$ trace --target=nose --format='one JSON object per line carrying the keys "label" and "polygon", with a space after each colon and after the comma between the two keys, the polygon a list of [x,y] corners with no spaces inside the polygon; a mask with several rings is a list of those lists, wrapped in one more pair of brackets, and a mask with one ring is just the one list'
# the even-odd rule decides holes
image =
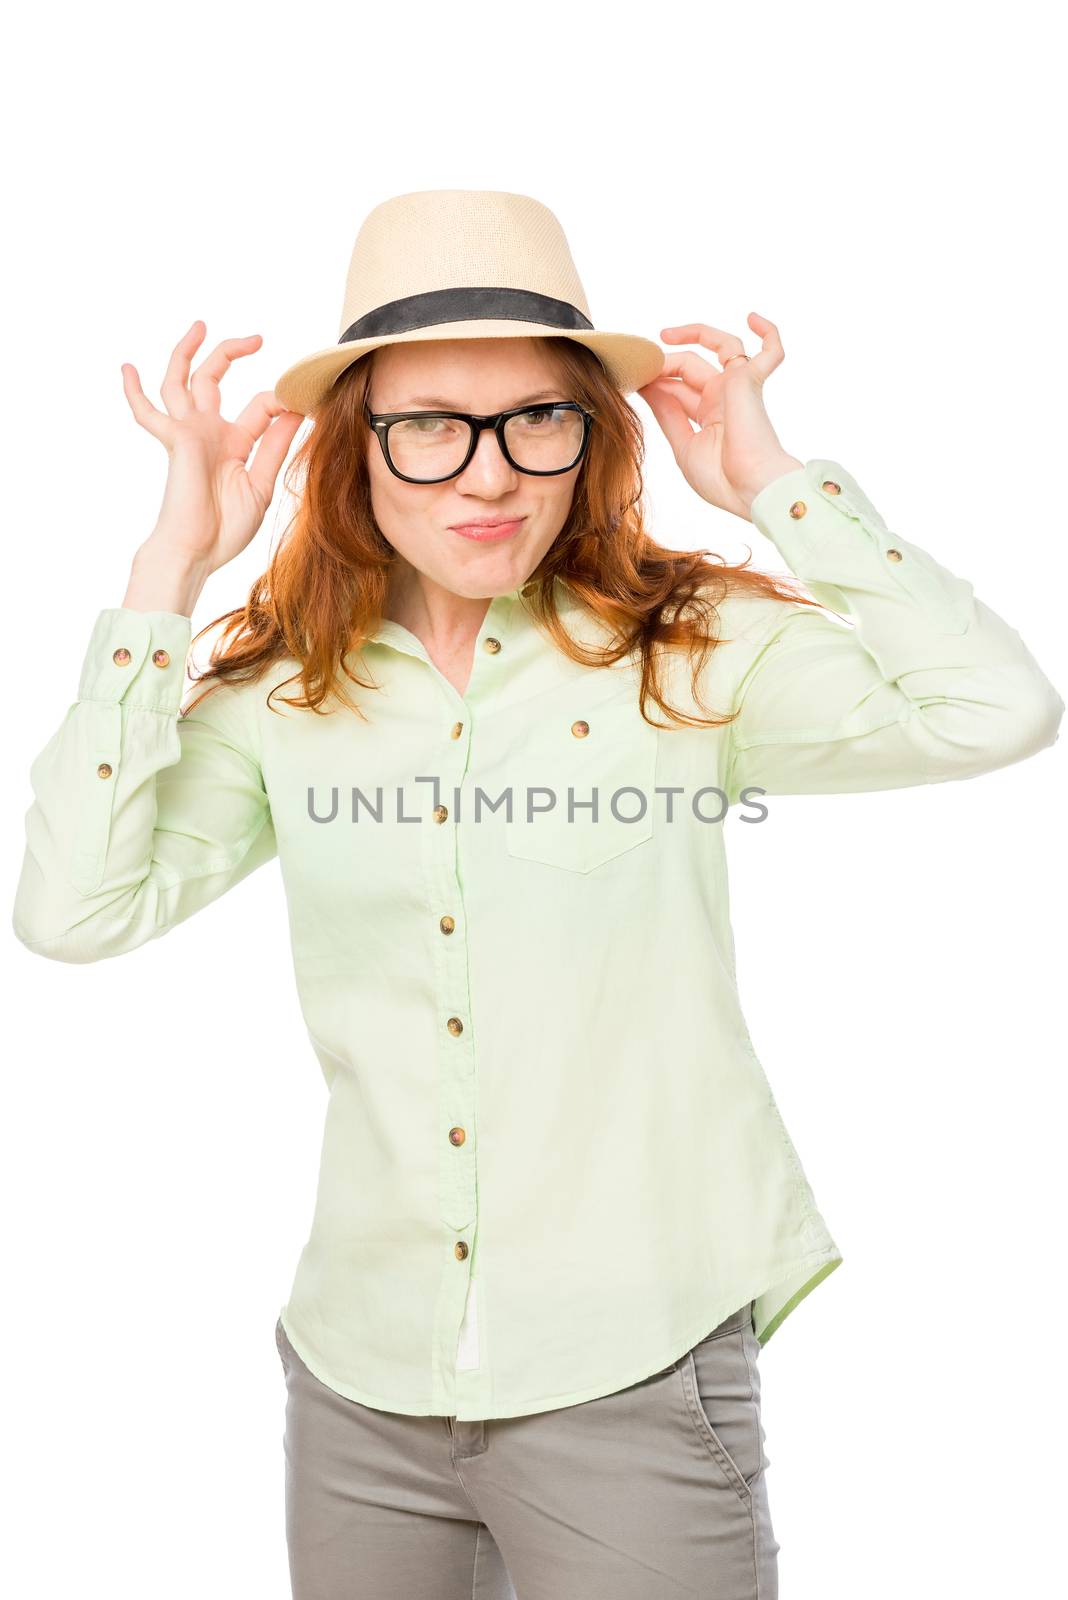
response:
{"label": "nose", "polygon": [[475,451],[468,465],[458,477],[457,482],[478,490],[485,494],[500,493],[516,484],[518,475],[503,453],[493,428],[484,426],[480,431]]}

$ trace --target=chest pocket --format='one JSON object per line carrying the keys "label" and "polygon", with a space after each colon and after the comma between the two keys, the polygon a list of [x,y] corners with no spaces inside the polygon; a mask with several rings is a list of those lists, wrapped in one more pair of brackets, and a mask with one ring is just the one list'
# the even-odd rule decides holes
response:
{"label": "chest pocket", "polygon": [[545,704],[535,704],[529,721],[519,730],[507,770],[513,796],[512,820],[505,825],[506,850],[512,856],[575,872],[588,872],[652,840],[656,825],[656,780],[658,730],[642,718],[633,685],[609,699],[596,699],[589,686],[581,681],[551,695]]}

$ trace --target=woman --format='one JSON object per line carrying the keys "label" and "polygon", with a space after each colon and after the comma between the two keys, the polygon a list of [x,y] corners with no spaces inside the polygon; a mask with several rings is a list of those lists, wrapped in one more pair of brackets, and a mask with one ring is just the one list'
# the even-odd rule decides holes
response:
{"label": "woman", "polygon": [[[1026,758],[1055,740],[1064,704],[1016,633],[957,577],[895,533],[843,466],[789,456],[771,427],[761,390],[784,353],[773,323],[750,316],[763,348],[750,359],[737,336],[700,324],[662,330],[669,344],[701,342],[721,363],[595,328],[559,222],[537,200],[498,192],[435,191],[387,200],[364,220],[353,252],[338,343],[295,364],[231,424],[221,415],[219,380],[260,338],[225,340],[190,374],[205,328],[196,322],[174,350],[156,409],[124,366],[130,409],[171,458],[160,520],[136,554],[124,603],[96,619],[75,704],[36,762],[14,927],[31,950],[71,963],[119,955],[171,929],[277,855],[286,889],[299,994],[329,1095],[316,1214],[275,1334],[286,1380],[286,1527],[296,1600],[383,1596],[771,1600],[777,1587],[757,1355],[772,1333],[841,1260],[779,1114],[738,1005],[720,821],[733,804],[766,816],[762,795],[868,790],[965,778]],[[761,528],[802,583],[660,545],[642,526],[642,428],[625,394],[647,401],[696,493]],[[227,627],[192,704],[180,709],[192,613],[204,581],[255,537],[301,417],[316,418],[292,465],[304,473],[294,526]]]}

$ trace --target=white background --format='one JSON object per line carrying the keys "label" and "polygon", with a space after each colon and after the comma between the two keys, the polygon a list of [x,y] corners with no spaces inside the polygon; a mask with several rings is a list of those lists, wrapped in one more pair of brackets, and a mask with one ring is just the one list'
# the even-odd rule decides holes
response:
{"label": "white background", "polygon": [[[223,382],[230,416],[297,357],[336,340],[348,254],[365,212],[389,195],[423,188],[500,188],[536,195],[561,219],[599,326],[645,333],[694,318],[742,333],[751,309],[779,324],[787,356],[764,393],[782,444],[794,456],[834,458],[854,474],[894,529],[962,576],[1017,629],[1063,694],[1068,685],[1065,644],[1063,64],[1047,9],[901,5],[884,9],[811,3],[798,7],[656,4],[640,11],[405,4],[399,13],[308,6],[54,7],[16,19],[3,106],[7,237],[3,273],[7,629],[5,894],[13,900],[32,762],[74,698],[82,655],[99,608],[121,604],[132,553],[154,523],[165,475],[164,449],[132,421],[119,368],[131,360],[154,401],[172,344],[200,316],[208,341],[260,331],[265,344]],[[871,795],[779,799],[760,829],[729,820],[739,977],[754,1039],[844,1262],[773,1337],[761,1355],[769,1487],[784,1597],[835,1600],[1047,1592],[1060,1565],[1066,1382],[1057,1297],[1064,1283],[1064,737],[1029,761],[974,780]],[[292,988],[284,900],[276,862],[152,947],[83,968],[35,959],[7,932],[2,1134],[4,1454],[10,1468],[0,1586],[21,1600],[84,1593],[90,1578],[112,1597],[288,1597],[283,1514],[283,1380],[272,1331],[311,1218],[325,1095]],[[653,533],[782,570],[768,540],[688,489],[649,409],[633,400],[646,425]],[[195,628],[243,601],[284,518],[277,499],[259,539],[203,593]]]}

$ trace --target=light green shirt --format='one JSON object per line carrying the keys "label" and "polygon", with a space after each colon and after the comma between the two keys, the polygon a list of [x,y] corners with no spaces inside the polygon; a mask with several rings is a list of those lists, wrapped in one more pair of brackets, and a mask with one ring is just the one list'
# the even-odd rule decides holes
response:
{"label": "light green shirt", "polygon": [[[26,852],[13,915],[16,934],[31,950],[66,963],[112,958],[170,930],[277,855],[287,899],[298,995],[329,1095],[315,1212],[281,1319],[293,1346],[317,1378],[351,1400],[402,1413],[491,1418],[558,1408],[613,1392],[665,1367],[750,1298],[761,1343],[842,1260],[776,1105],[738,1003],[719,790],[754,817],[762,795],[874,790],[965,778],[1027,758],[1055,741],[1065,704],[1015,631],[927,553],[890,530],[854,479],[834,460],[813,460],[764,487],[750,515],[828,612],[743,594],[720,606],[722,637],[696,684],[708,707],[741,714],[729,728],[653,728],[639,714],[634,659],[606,669],[574,664],[534,626],[519,590],[493,598],[477,636],[470,682],[459,695],[411,632],[387,619],[354,663],[383,687],[357,693],[369,719],[265,706],[267,692],[297,668],[289,660],[256,685],[225,685],[180,717],[191,622],[178,614],[105,608],[93,626],[75,703],[32,766]],[[664,654],[669,703],[699,713],[684,652]],[[608,638],[560,585],[563,615],[578,638]],[[493,802],[511,785],[514,810],[475,810],[476,788]],[[554,791],[555,809],[526,818],[526,787],[536,808]]]}

